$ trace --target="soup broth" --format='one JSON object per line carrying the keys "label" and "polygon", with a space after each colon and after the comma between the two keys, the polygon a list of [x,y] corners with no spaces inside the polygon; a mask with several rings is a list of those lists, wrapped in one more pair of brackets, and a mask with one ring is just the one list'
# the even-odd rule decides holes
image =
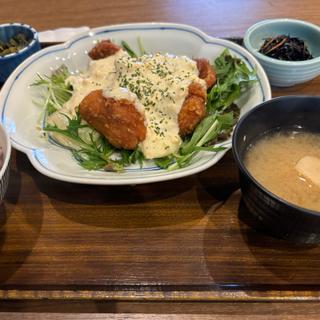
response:
{"label": "soup broth", "polygon": [[317,211],[320,211],[320,134],[296,131],[281,131],[276,133],[267,134],[260,139],[249,148],[245,155],[244,164],[250,173],[260,184],[273,193],[281,198],[298,206]]}

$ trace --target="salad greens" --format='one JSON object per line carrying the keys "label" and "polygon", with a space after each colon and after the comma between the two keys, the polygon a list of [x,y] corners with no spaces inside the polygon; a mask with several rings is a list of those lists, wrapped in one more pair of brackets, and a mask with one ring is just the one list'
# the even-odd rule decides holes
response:
{"label": "salad greens", "polygon": [[62,65],[61,67],[56,70],[49,76],[43,76],[38,73],[38,79],[31,85],[36,86],[43,86],[47,89],[47,93],[44,96],[43,107],[44,105],[45,110],[49,115],[58,110],[62,108],[64,103],[69,100],[72,95],[73,91],[71,86],[65,83],[65,81],[68,77],[70,75],[69,71],[66,66]]}
{"label": "salad greens", "polygon": [[121,42],[121,47],[125,50],[126,50],[129,55],[134,58],[136,58],[145,54],[147,54],[147,53],[144,48],[141,40],[139,36],[137,39],[137,41],[140,53],[140,55],[139,55],[133,51],[127,42],[123,40]]}
{"label": "salad greens", "polygon": [[[71,140],[74,147],[68,147],[71,151],[74,157],[82,167],[88,170],[93,170],[104,169],[110,171],[122,171],[127,166],[138,162],[142,166],[144,158],[142,153],[138,150],[131,151],[127,150],[118,150],[111,145],[106,139],[95,130],[88,125],[82,122],[79,112],[77,112],[75,118],[71,118],[66,115],[64,116],[68,119],[68,123],[65,129],[58,128],[56,125],[45,124],[44,131],[49,132],[56,132]],[[110,157],[117,152],[119,157],[115,158]]]}
{"label": "salad greens", "polygon": [[250,71],[243,61],[230,55],[229,51],[226,48],[222,53],[214,62],[213,66],[216,72],[217,78],[217,83],[209,91],[207,95],[207,102],[206,107],[207,115],[198,125],[192,135],[184,139],[178,153],[174,155],[156,160],[156,163],[159,167],[171,170],[183,167],[189,164],[193,157],[200,151],[208,151],[215,152],[222,151],[224,147],[216,147],[211,143],[216,141],[220,134],[226,137],[230,134],[234,125],[237,121],[240,113],[236,109],[235,113],[233,102],[256,81],[256,75],[255,70]]}
{"label": "salad greens", "polygon": [[[198,125],[193,133],[185,138],[178,152],[166,157],[154,159],[155,164],[161,168],[172,170],[187,166],[199,151],[219,152],[225,148],[215,145],[218,140],[228,137],[239,116],[239,109],[233,102],[257,80],[255,70],[251,71],[241,59],[233,57],[226,48],[213,64],[217,77],[217,83],[207,92],[206,116]],[[49,76],[38,75],[38,79],[32,85],[46,88],[42,103],[45,108],[45,117],[43,130],[48,133],[59,133],[73,143],[72,147],[62,146],[70,149],[75,160],[84,168],[88,170],[96,170],[101,169],[115,171],[122,171],[127,165],[138,163],[142,168],[144,159],[142,152],[138,149],[132,151],[116,149],[100,134],[81,119],[79,112],[72,119],[66,115],[67,121],[66,127],[62,129],[50,124],[46,120],[47,116],[62,108],[63,104],[69,100],[72,95],[72,87],[65,81],[70,74],[66,66],[62,66]],[[132,57],[139,57],[126,42],[122,40],[121,45]],[[138,45],[141,55],[146,53],[139,38]]]}

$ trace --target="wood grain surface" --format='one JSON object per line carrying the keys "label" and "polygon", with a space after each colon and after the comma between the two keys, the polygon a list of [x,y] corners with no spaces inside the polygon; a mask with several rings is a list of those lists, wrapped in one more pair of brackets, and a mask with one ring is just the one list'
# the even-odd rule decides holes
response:
{"label": "wood grain surface", "polygon": [[[87,186],[64,183],[43,176],[34,169],[24,154],[13,151],[12,156],[10,185],[5,201],[0,207],[0,309],[0,319],[100,319],[108,317],[112,319],[136,319],[155,318],[155,313],[163,313],[163,319],[190,319],[192,314],[194,319],[229,319],[231,315],[238,315],[240,319],[264,318],[267,313],[269,319],[315,319],[319,312],[318,301],[320,297],[320,248],[316,246],[298,246],[269,237],[263,230],[256,231],[241,199],[236,168],[231,151],[215,166],[197,175],[169,182],[145,185],[120,187]],[[91,27],[120,23],[152,21],[176,22],[190,24],[213,36],[242,37],[246,29],[255,22],[265,18],[284,17],[297,18],[320,24],[320,6],[317,0],[304,1],[216,0],[182,1],[178,0],[146,1],[129,0],[107,1],[38,0],[24,1],[0,0],[0,23],[21,21],[32,25],[39,30],[87,25]],[[284,89],[273,88],[273,96],[300,94],[320,95],[320,78],[304,84]],[[86,311],[91,314],[79,314]]]}
{"label": "wood grain surface", "polygon": [[206,314],[223,316],[238,315],[254,315],[261,316],[267,314],[271,316],[282,316],[291,314],[297,316],[303,315],[307,317],[317,316],[320,311],[320,304],[312,302],[297,303],[287,302],[252,302],[248,303],[230,302],[183,302],[171,301],[170,303],[161,301],[154,302],[146,301],[96,301],[88,300],[84,301],[48,300],[36,300],[28,301],[28,305],[23,301],[17,301],[9,300],[7,301],[0,301],[0,309],[2,312],[37,313],[46,313],[55,314],[53,313],[74,314],[85,312],[88,314],[94,314],[98,313],[109,314],[121,313],[122,314],[175,314],[201,314],[206,315]]}
{"label": "wood grain surface", "polygon": [[[125,314],[61,314],[54,314],[28,313],[24,314],[18,313],[4,313],[0,315],[0,320],[20,320],[22,316],[24,320],[73,320],[78,319],[82,320],[95,319],[102,320],[100,319],[121,320],[142,320],[149,319],[172,320],[184,319],[199,320],[227,320],[232,319],[230,315],[225,316],[223,315],[193,315],[185,314],[173,315],[161,314],[163,315],[155,314],[150,314],[146,315],[140,314],[131,315]],[[286,316],[282,315],[278,316],[268,315],[267,319],[276,320],[288,320],[292,319],[301,320],[305,320],[305,315],[296,316],[298,315],[290,316],[292,315]],[[237,319],[242,320],[248,320],[257,319],[259,320],[266,319],[266,315],[248,315],[242,316],[237,316]],[[311,316],[307,319],[313,320],[318,319],[318,316]]]}
{"label": "wood grain surface", "polygon": [[247,28],[254,23],[262,19],[281,17],[296,18],[320,24],[319,0],[285,0],[281,1],[273,0],[264,1],[260,0],[163,0],[111,0],[107,1],[101,0],[90,1],[84,0],[31,0],[27,1],[7,0],[1,0],[0,22],[15,22],[20,21],[33,25],[36,29],[41,30],[70,26],[80,26],[87,25],[91,27],[121,23],[158,21],[184,23],[193,25],[214,36],[242,36]]}
{"label": "wood grain surface", "polygon": [[231,153],[215,166],[200,174],[171,182],[135,186],[117,187],[74,185],[50,179],[37,172],[22,153],[13,151],[11,178],[6,200],[1,208],[2,226],[0,236],[1,249],[0,264],[0,297],[8,299],[35,299],[40,298],[63,299],[206,300],[241,301],[319,300],[320,275],[318,271],[320,266],[319,247],[299,247],[257,232],[252,228],[238,188],[237,173]]}
{"label": "wood grain surface", "polygon": [[28,303],[9,301],[0,304],[0,319],[9,320],[14,319],[30,319],[34,320],[45,319],[159,319],[229,319],[232,317],[239,319],[317,319],[320,309],[319,303],[212,303],[204,302],[200,303],[178,302],[139,302],[129,303],[125,301],[117,302],[77,301],[73,302],[59,301],[47,301],[33,301]]}

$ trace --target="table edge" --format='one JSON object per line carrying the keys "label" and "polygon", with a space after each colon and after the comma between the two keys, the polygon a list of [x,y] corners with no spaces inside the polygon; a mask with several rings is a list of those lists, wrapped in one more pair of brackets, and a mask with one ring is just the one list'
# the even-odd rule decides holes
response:
{"label": "table edge", "polygon": [[96,291],[88,290],[23,290],[11,289],[13,290],[0,290],[0,299],[7,300],[15,300],[19,299],[24,300],[55,299],[70,300],[108,300],[153,301],[205,301],[260,302],[276,302],[320,301],[320,290],[269,290],[265,291],[257,290],[232,290],[200,291],[168,291],[146,290],[120,290],[116,291],[110,290],[98,290]]}

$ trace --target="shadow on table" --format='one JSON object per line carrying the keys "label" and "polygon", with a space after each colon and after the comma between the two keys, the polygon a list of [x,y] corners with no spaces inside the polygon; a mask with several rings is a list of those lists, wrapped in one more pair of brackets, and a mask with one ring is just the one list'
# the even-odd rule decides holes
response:
{"label": "shadow on table", "polygon": [[320,246],[304,244],[298,244],[273,237],[269,233],[260,222],[253,218],[245,204],[241,198],[238,209],[239,225],[243,239],[257,261],[278,278],[285,281],[288,284],[299,284],[320,285],[320,274],[318,271],[320,267]]}
{"label": "shadow on table", "polygon": [[198,196],[199,202],[203,208],[206,213],[214,204],[216,210],[220,205],[226,202],[231,195],[239,188],[238,178],[238,174],[237,169],[234,163],[233,157],[230,151],[220,161],[210,168],[198,174],[197,177],[200,186],[198,189]]}
{"label": "shadow on table", "polygon": [[[22,265],[33,249],[39,236],[41,228],[43,215],[41,198],[39,193],[35,188],[27,190],[24,190],[21,184],[21,175],[19,171],[11,170],[7,194],[4,201],[0,207],[0,285],[6,283]],[[35,212],[30,204],[37,203],[38,210]],[[19,206],[16,205],[19,201]]]}
{"label": "shadow on table", "polygon": [[251,286],[255,287],[280,285],[280,286],[301,284],[308,285],[315,285],[320,284],[320,274],[318,271],[320,267],[320,247],[298,246],[286,241],[274,238],[268,235],[258,226],[259,232],[251,227],[253,222],[246,208],[241,200],[241,192],[238,190],[232,194],[226,202],[215,210],[209,210],[209,219],[204,233],[203,248],[207,269],[214,284],[231,286],[235,288],[238,286]]}
{"label": "shadow on table", "polygon": [[[131,186],[106,186],[73,184],[60,181],[49,178],[39,173],[24,159],[24,155],[20,155],[17,161],[18,168],[32,177],[39,191],[47,195],[52,205],[56,211],[67,219],[83,224],[109,228],[144,228],[162,226],[183,223],[195,219],[201,218],[204,214],[200,206],[195,210],[191,210],[185,200],[188,195],[192,196],[196,181],[195,177],[188,177],[177,180],[150,184],[146,184]],[[177,208],[181,208],[181,213],[177,214]]]}
{"label": "shadow on table", "polygon": [[42,176],[38,177],[34,180],[40,191],[44,193],[49,197],[58,201],[84,205],[131,205],[159,201],[175,197],[182,193],[186,192],[193,187],[193,179],[191,178],[180,179],[180,183],[166,182],[162,182],[150,184],[119,186],[110,186],[88,185],[74,184],[58,181]]}

